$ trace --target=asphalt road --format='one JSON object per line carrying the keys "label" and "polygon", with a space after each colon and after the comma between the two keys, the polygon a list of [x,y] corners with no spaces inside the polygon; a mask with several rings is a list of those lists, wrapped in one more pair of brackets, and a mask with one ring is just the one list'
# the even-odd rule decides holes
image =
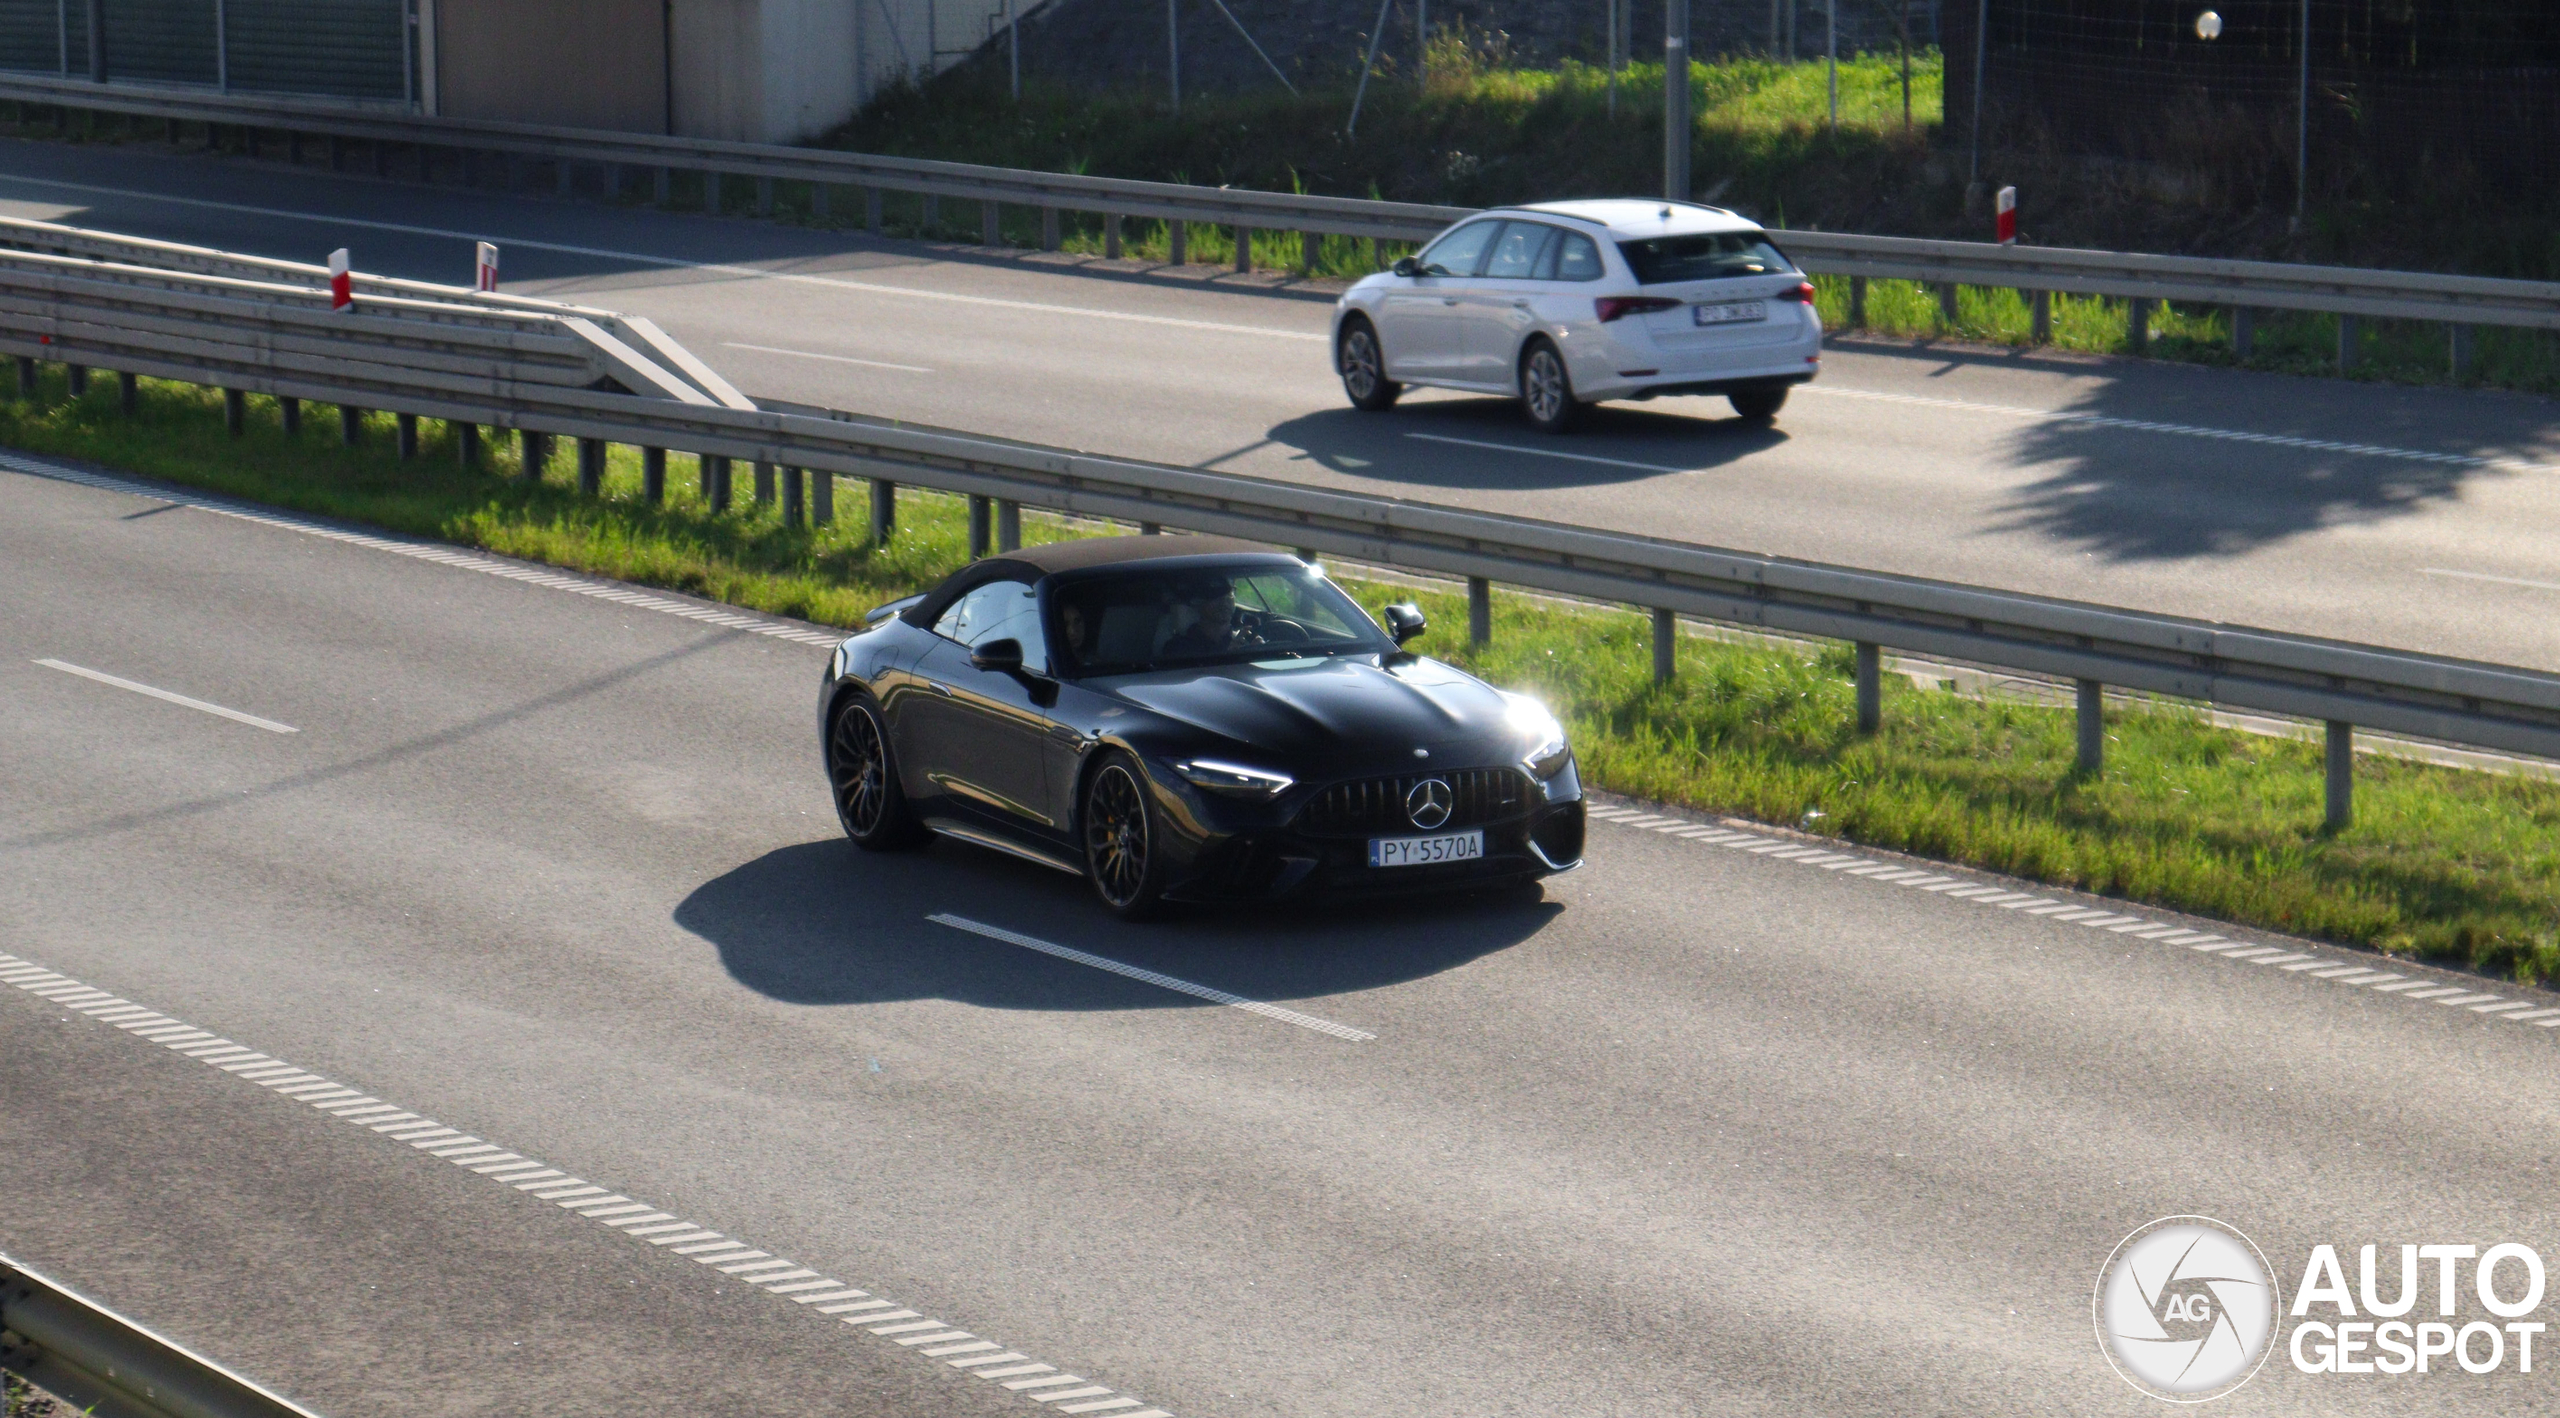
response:
{"label": "asphalt road", "polygon": [[2496,393],[2409,389],[2116,360],[1843,341],[1773,429],[1743,425],[1720,399],[1606,407],[1571,439],[1538,438],[1502,400],[1420,393],[1388,417],[1348,409],[1325,362],[1329,295],[1246,289],[1202,270],[1179,276],[602,205],[462,192],[133,147],[0,143],[0,210],[312,261],[345,244],[363,269],[464,282],[475,238],[502,244],[506,285],[648,314],[752,392],[1009,437],[1631,530],[1720,545],[2560,670],[2560,553],[2543,530],[2560,522],[2560,427],[2547,400]]}
{"label": "asphalt road", "polygon": [[[1590,865],[1531,896],[1117,927],[1069,879],[958,846],[888,860],[854,853],[832,823],[812,748],[813,646],[140,495],[1,472],[0,950],[134,1004],[0,988],[0,1246],[333,1414],[1034,1413],[1035,1397],[871,1333],[290,1097],[143,1036],[122,1009],[161,1013],[486,1143],[963,1330],[1105,1391],[1103,1416],[2135,1414],[2157,1412],[2100,1358],[2090,1288],[2118,1239],[2156,1216],[2203,1212],[2249,1232],[2290,1294],[2312,1244],[2549,1241],[2558,1031],[2408,995],[2323,977],[2352,953],[2285,950],[2269,966],[2214,953],[2173,917],[2043,917],[1862,853],[1804,859],[1779,842],[1595,823]],[[2511,1414],[2531,1404],[2537,1376],[2305,1377],[2278,1358],[2220,1412]],[[1222,1006],[930,918],[968,921],[1282,1007],[1301,1019]],[[100,673],[268,722],[266,727],[97,680]]]}

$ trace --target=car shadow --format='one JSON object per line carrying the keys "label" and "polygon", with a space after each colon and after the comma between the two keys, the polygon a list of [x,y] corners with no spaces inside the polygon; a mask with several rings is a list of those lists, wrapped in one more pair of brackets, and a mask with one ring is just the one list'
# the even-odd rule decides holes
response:
{"label": "car shadow", "polygon": [[1433,975],[1528,941],[1562,911],[1525,888],[1349,906],[1236,910],[1188,909],[1144,926],[1124,924],[1105,912],[1082,881],[961,844],[942,842],[915,854],[873,856],[838,838],[777,849],[704,883],[677,905],[674,922],[714,946],[732,978],[768,997],[799,1004],[853,1004],[941,998],[995,1009],[1053,1011],[1212,1007],[1211,1002],[929,920],[946,913],[1246,997],[1267,1000],[1305,999],[1375,988]]}
{"label": "car shadow", "polygon": [[1572,434],[1542,435],[1525,424],[1516,400],[1458,395],[1412,401],[1384,416],[1343,408],[1321,410],[1273,425],[1266,438],[1342,475],[1396,484],[1481,490],[1534,491],[1632,483],[1724,469],[1785,445],[1790,437],[1781,425],[1740,418],[1719,399],[1666,400],[1653,405],[1605,404],[1589,407]]}

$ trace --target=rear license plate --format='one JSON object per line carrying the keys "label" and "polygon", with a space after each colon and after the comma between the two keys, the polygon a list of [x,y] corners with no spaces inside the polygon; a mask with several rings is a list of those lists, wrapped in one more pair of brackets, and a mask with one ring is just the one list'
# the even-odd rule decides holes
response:
{"label": "rear license plate", "polygon": [[1439,864],[1480,859],[1484,856],[1484,841],[1481,829],[1462,833],[1417,837],[1372,839],[1369,844],[1369,865],[1373,867],[1391,867]]}
{"label": "rear license plate", "polygon": [[1744,301],[1712,304],[1700,304],[1692,307],[1694,323],[1699,326],[1754,322],[1766,319],[1766,301]]}

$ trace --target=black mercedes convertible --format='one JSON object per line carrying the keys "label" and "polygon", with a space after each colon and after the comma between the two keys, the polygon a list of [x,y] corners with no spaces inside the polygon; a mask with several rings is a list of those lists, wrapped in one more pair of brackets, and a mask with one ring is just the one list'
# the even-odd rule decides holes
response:
{"label": "black mercedes convertible", "polygon": [[825,765],[843,826],[859,846],[884,852],[948,835],[1088,878],[1109,908],[1134,919],[1169,901],[1259,901],[1531,881],[1579,865],[1586,824],[1574,758],[1563,730],[1544,706],[1402,648],[1426,627],[1416,607],[1389,606],[1385,633],[1318,569],[1287,553],[1221,537],[1153,535],[1067,542],[1002,554],[967,566],[929,593],[880,607],[833,655],[818,702]]}

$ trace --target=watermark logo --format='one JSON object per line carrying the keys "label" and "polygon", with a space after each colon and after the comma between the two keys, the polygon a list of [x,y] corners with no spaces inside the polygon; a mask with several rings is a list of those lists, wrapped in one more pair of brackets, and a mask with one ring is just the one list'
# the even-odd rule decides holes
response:
{"label": "watermark logo", "polygon": [[2100,1346],[2118,1373],[2138,1389],[2171,1402],[2200,1402],[2228,1394],[2252,1378],[2271,1353],[2281,1302],[2269,1264],[2251,1241],[2237,1230],[2207,1217],[2177,1216],[2154,1221],[2124,1238],[2101,1271],[2093,1302]]}

